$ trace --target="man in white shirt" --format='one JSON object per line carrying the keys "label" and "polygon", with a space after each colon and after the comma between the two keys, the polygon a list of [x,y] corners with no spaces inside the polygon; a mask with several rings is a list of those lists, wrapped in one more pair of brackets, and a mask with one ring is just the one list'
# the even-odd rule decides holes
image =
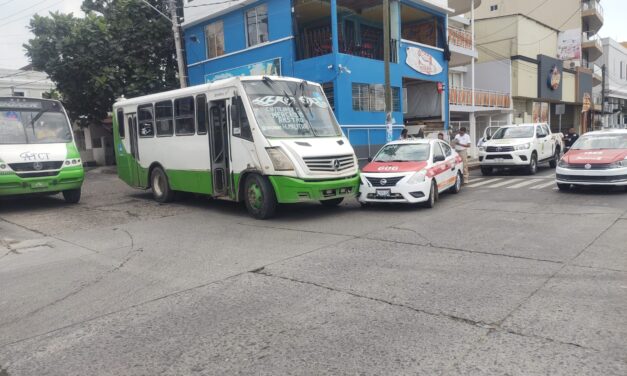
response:
{"label": "man in white shirt", "polygon": [[468,184],[469,182],[468,158],[467,151],[471,145],[471,141],[470,136],[465,132],[467,131],[465,127],[461,127],[458,134],[455,136],[454,141],[455,149],[462,159],[463,161],[463,168],[464,184]]}

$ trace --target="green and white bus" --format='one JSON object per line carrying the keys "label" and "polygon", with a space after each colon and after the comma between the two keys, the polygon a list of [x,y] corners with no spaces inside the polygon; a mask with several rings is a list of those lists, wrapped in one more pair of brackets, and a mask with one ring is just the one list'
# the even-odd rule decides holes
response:
{"label": "green and white bus", "polygon": [[79,203],[84,175],[80,155],[75,144],[68,116],[61,103],[55,100],[17,97],[0,97],[0,196],[7,196],[42,193],[52,194],[61,192],[67,203]]}
{"label": "green and white bus", "polygon": [[353,149],[342,132],[320,85],[316,83],[284,77],[251,76],[230,78],[206,84],[130,99],[119,100],[114,105],[114,136],[119,177],[133,187],[151,189],[155,200],[162,202],[172,201],[175,191],[191,192],[209,195],[215,198],[245,203],[248,211],[254,218],[263,219],[273,216],[278,203],[294,203],[308,201],[320,201],[323,205],[336,206],[346,197],[356,195],[359,183],[357,160]]}

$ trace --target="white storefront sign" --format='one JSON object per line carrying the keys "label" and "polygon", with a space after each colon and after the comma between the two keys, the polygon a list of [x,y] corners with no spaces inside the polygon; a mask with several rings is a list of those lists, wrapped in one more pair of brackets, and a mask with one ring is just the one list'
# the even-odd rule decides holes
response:
{"label": "white storefront sign", "polygon": [[442,72],[443,69],[439,62],[430,54],[424,50],[420,48],[416,47],[408,47],[406,50],[407,57],[406,60],[406,64],[418,72],[427,75],[436,75]]}

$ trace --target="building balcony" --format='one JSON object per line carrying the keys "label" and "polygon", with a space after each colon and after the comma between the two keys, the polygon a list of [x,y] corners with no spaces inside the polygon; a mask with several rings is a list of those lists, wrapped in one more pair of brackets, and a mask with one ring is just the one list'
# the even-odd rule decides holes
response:
{"label": "building balcony", "polygon": [[598,0],[584,0],[582,3],[582,19],[588,26],[589,31],[594,34],[597,33],[604,23],[604,19],[603,8]]}
{"label": "building balcony", "polygon": [[464,66],[470,64],[473,58],[477,58],[477,51],[473,48],[472,37],[472,33],[463,29],[450,26],[448,28],[448,38],[449,48],[451,52],[451,59],[449,63],[450,67]]}
{"label": "building balcony", "polygon": [[601,57],[603,53],[603,47],[601,39],[595,33],[589,32],[582,32],[582,51],[587,52],[588,55],[587,58],[588,61],[594,61]]}
{"label": "building balcony", "polygon": [[590,63],[588,68],[592,70],[593,87],[602,83],[602,76],[603,76],[601,67],[595,64]]}
{"label": "building balcony", "polygon": [[[509,109],[511,106],[511,95],[508,93],[496,92],[484,90],[475,90],[475,103],[474,110],[479,111],[483,109]],[[456,106],[469,107],[469,111],[473,111],[472,100],[472,88],[454,87],[450,87],[449,92],[449,102],[451,106]]]}

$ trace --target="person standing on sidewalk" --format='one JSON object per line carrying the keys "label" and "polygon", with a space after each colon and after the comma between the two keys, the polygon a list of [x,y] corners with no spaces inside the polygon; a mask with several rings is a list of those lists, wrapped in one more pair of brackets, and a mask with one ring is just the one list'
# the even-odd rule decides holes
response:
{"label": "person standing on sidewalk", "polygon": [[461,127],[458,134],[455,136],[454,141],[455,149],[462,159],[463,163],[463,168],[464,184],[469,184],[468,154],[468,150],[471,145],[471,141],[470,136],[466,133],[467,131],[465,127]]}

